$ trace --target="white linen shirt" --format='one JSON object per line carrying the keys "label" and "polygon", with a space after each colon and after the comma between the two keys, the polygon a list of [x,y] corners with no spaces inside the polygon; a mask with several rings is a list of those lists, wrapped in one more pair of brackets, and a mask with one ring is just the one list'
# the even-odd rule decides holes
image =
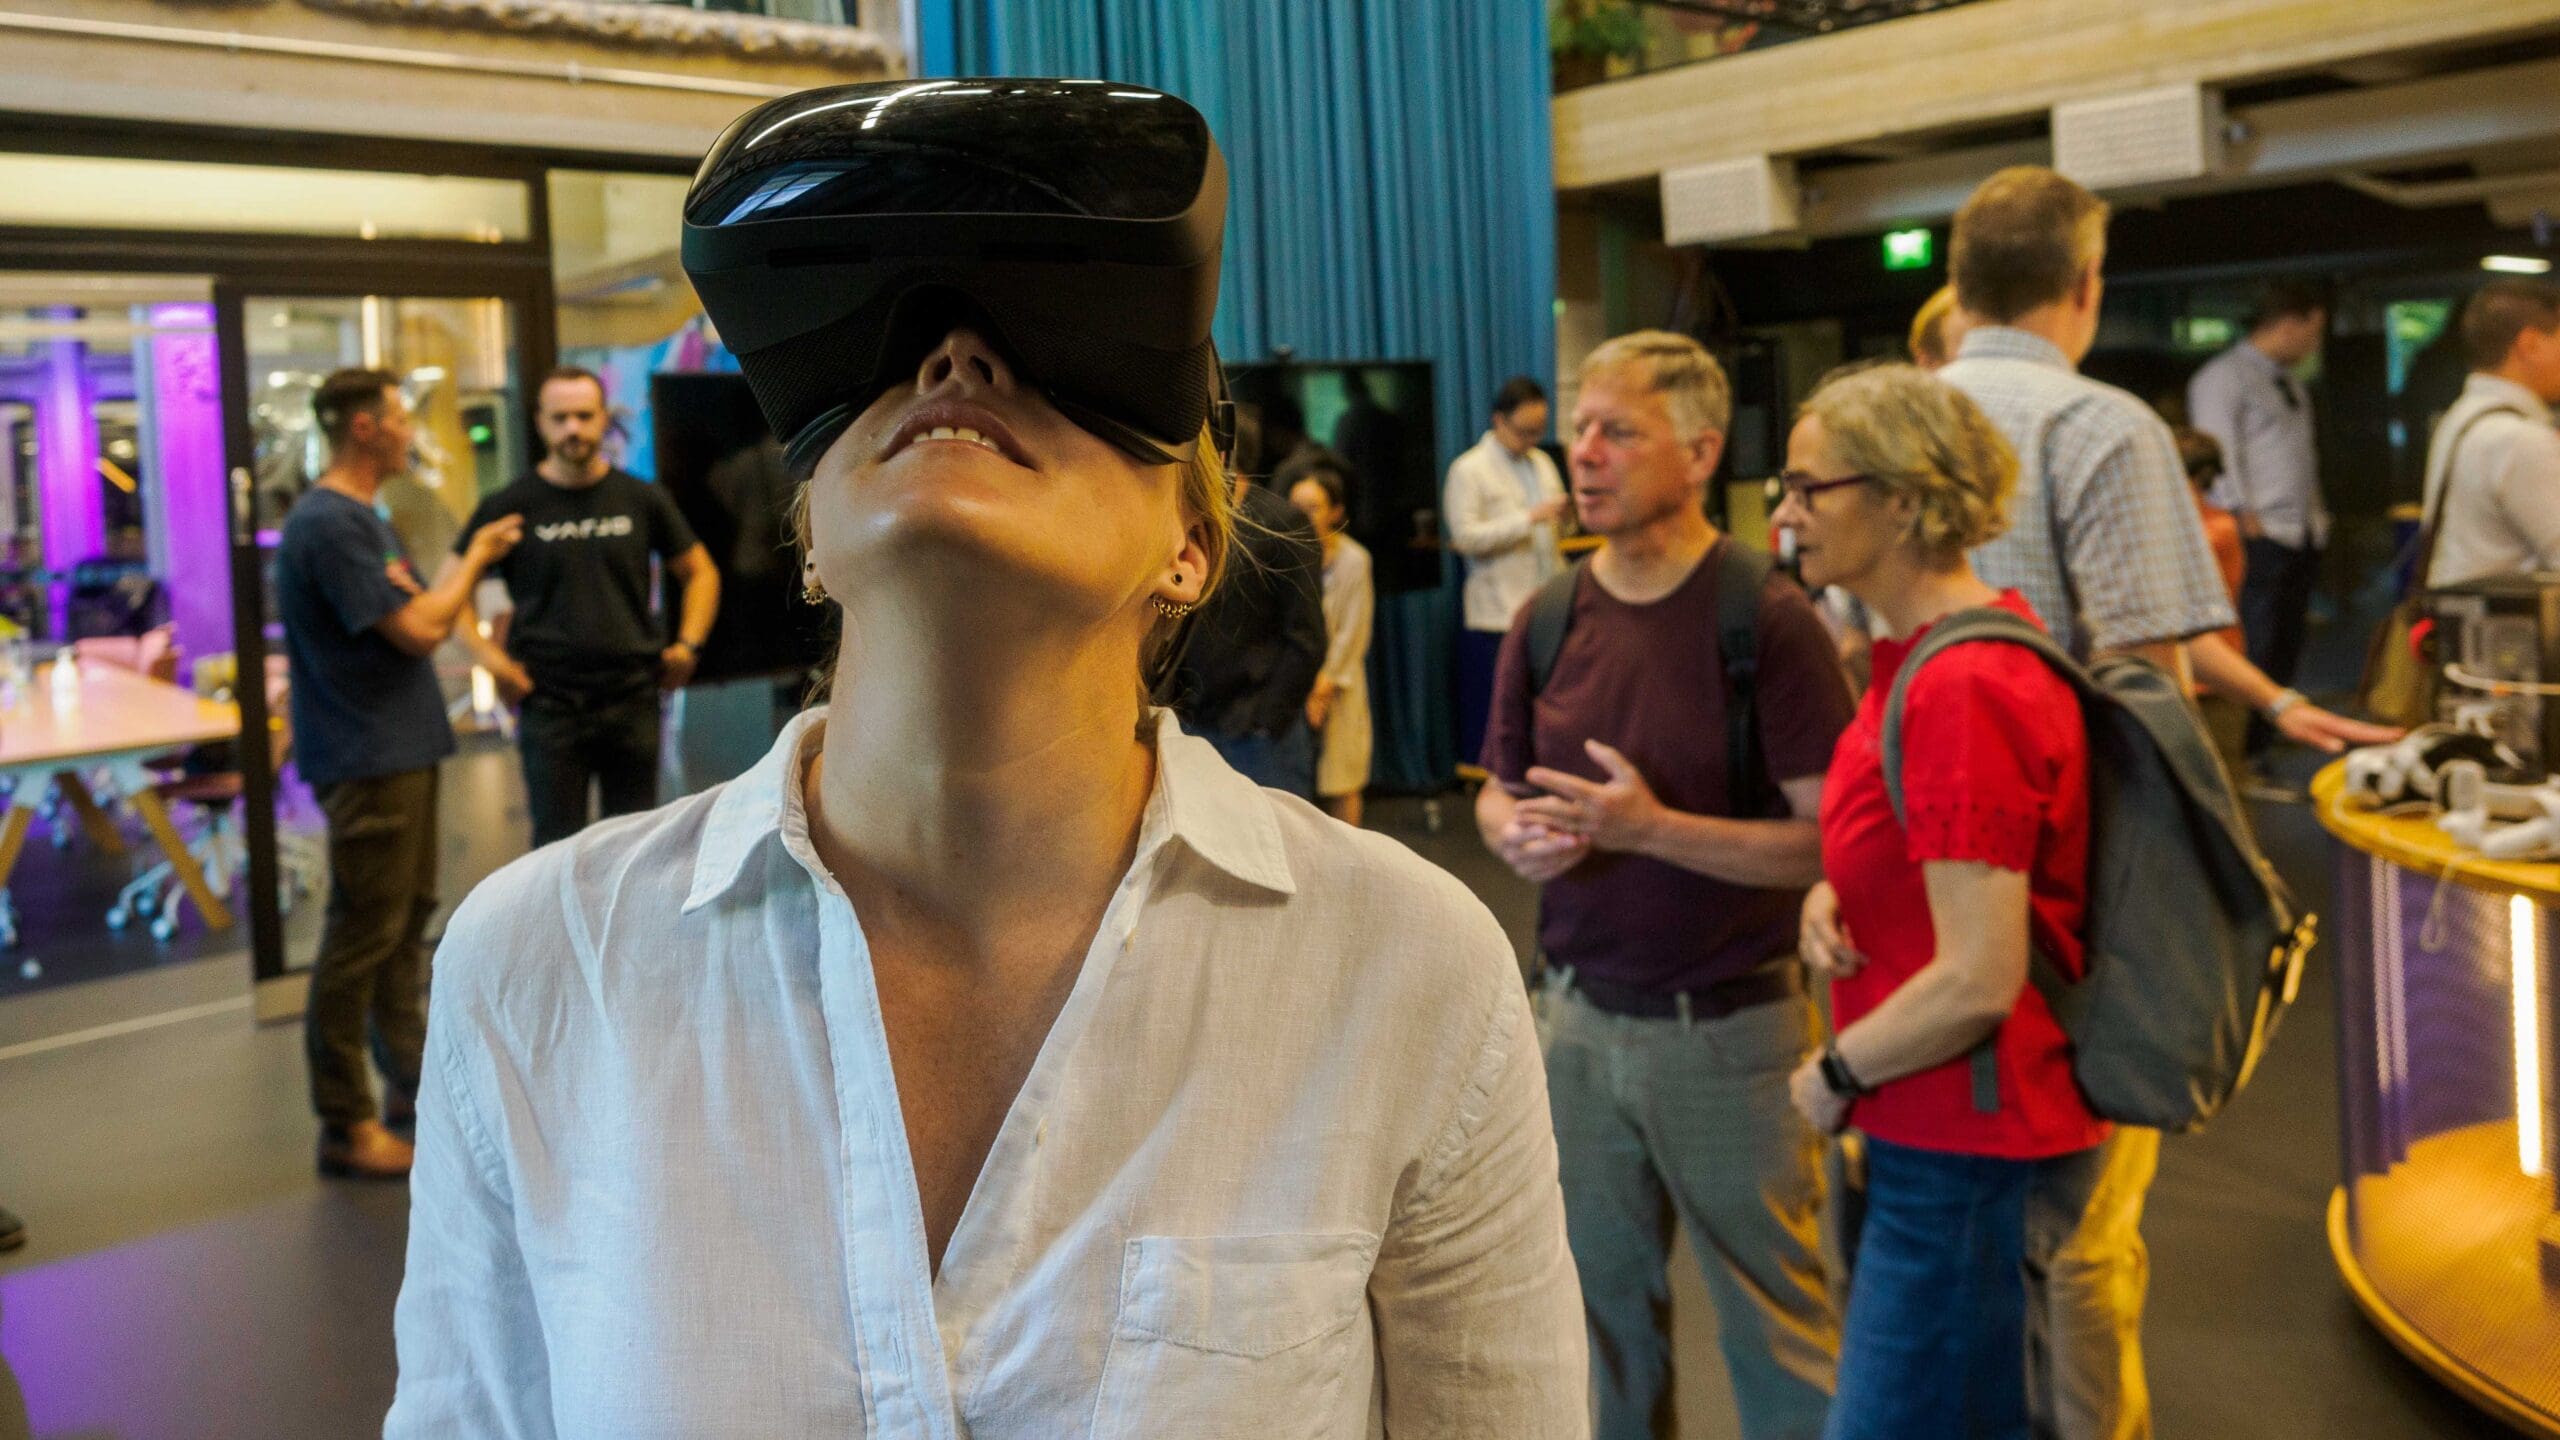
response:
{"label": "white linen shirt", "polygon": [[1453,548],[1466,558],[1467,572],[1463,593],[1464,625],[1471,630],[1501,634],[1507,632],[1515,615],[1545,580],[1562,570],[1556,523],[1531,520],[1532,505],[1565,497],[1566,489],[1552,459],[1534,446],[1523,456],[1514,456],[1490,429],[1452,463],[1444,482],[1443,509]]}
{"label": "white linen shirt", "polygon": [[987,1159],[934,1278],[876,990],[858,917],[812,851],[800,785],[825,715],[811,711],[742,779],[655,812],[599,825],[505,867],[458,908],[436,959],[407,1272],[395,1319],[401,1373],[385,1435],[620,1440],[867,1436],[1049,1440],[1072,1437],[1586,1436],[1586,1348],[1539,1054],[1510,944],[1480,902],[1401,846],[1254,786],[1159,712],[1158,772],[1132,865]]}
{"label": "white linen shirt", "polygon": [[[2488,577],[2560,569],[2560,431],[2554,431],[2552,411],[2531,390],[2501,377],[2474,371],[2457,401],[2438,423],[2431,441],[2423,494],[2427,506],[2443,505],[2428,584],[2443,587]],[[2442,494],[2449,474],[2457,477],[2450,494]],[[2449,452],[2459,439],[2459,457]]]}

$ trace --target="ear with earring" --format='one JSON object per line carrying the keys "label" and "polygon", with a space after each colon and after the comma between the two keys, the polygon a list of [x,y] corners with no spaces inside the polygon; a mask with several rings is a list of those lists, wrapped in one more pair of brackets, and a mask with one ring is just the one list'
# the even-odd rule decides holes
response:
{"label": "ear with earring", "polygon": [[816,605],[824,603],[828,597],[813,560],[803,560],[801,599],[807,604]]}
{"label": "ear with earring", "polygon": [[1191,613],[1195,607],[1190,604],[1173,602],[1159,596],[1153,598],[1152,603],[1158,614],[1168,619],[1179,619]]}

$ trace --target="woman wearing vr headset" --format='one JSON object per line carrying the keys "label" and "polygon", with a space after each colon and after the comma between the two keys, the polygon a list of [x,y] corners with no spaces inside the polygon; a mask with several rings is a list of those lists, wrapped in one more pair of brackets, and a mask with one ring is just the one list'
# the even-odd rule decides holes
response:
{"label": "woman wearing vr headset", "polygon": [[1204,122],[1176,97],[1100,83],[992,80],[846,87],[778,100],[738,122],[712,150],[687,205],[686,265],[805,480],[795,508],[810,594],[843,611],[831,704],[796,717],[756,769],[719,789],[536,853],[484,883],[448,927],[432,1009],[392,1437],[445,1436],[1557,1436],[1587,1433],[1584,1341],[1535,1036],[1506,936],[1464,888],[1403,850],[1242,779],[1142,695],[1225,561],[1232,520],[1212,433],[1214,300],[1225,174]]}

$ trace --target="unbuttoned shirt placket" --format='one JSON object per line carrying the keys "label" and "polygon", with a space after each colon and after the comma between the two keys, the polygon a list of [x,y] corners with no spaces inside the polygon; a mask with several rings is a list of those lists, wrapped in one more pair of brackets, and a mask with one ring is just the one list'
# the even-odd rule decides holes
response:
{"label": "unbuttoned shirt placket", "polygon": [[796,800],[786,807],[783,844],[817,889],[820,1009],[831,1049],[843,1150],[844,1260],[868,1426],[877,1434],[967,1440],[961,1402],[975,1328],[1020,1269],[1015,1263],[1027,1240],[1048,1114],[1080,1038],[1119,960],[1131,952],[1165,826],[1160,801],[1150,800],[1136,856],[1107,908],[1074,985],[1002,1123],[948,1245],[938,1280],[934,1274],[870,950],[848,898],[815,856]]}

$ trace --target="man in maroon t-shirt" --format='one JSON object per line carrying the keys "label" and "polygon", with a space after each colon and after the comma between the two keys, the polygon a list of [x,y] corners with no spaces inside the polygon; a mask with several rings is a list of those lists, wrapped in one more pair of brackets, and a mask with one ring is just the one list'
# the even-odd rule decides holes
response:
{"label": "man in maroon t-shirt", "polygon": [[1672,1219],[1688,1228],[1713,1301],[1744,1434],[1754,1440],[1813,1440],[1823,1429],[1840,1335],[1818,1248],[1822,1141],[1789,1104],[1786,1076],[1817,1048],[1818,1020],[1795,953],[1795,920],[1805,890],[1821,877],[1817,806],[1832,748],[1854,709],[1833,645],[1807,596],[1784,577],[1772,577],[1759,600],[1756,708],[1766,775],[1759,788],[1784,802],[1738,817],[1728,763],[1725,682],[1718,646],[1717,573],[1734,546],[1705,519],[1703,496],[1722,452],[1731,394],[1717,363],[1692,339],[1646,331],[1606,342],[1585,361],[1572,420],[1572,488],[1582,525],[1606,541],[1577,577],[1570,624],[1545,687],[1532,694],[1524,607],[1500,650],[1476,818],[1490,848],[1542,890],[1540,943],[1550,969],[1538,1006],[1572,1247],[1585,1295],[1600,1440],[1640,1440],[1669,1431],[1668,1244]]}

